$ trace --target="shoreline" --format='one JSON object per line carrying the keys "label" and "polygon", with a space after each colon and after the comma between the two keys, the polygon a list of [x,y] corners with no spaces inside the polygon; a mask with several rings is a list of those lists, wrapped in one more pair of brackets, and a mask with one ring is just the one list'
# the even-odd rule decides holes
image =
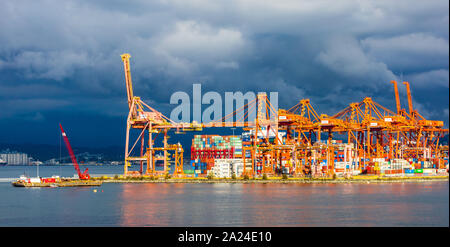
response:
{"label": "shoreline", "polygon": [[211,183],[228,183],[251,184],[286,184],[290,183],[307,184],[335,184],[358,183],[364,184],[371,183],[402,183],[406,182],[410,183],[433,182],[438,182],[449,181],[449,176],[428,176],[426,177],[358,177],[349,179],[341,178],[336,179],[328,178],[291,178],[287,179],[277,178],[270,178],[266,180],[260,178],[254,179],[222,179],[214,178],[216,179],[200,178],[171,178],[167,179],[161,178],[160,179],[138,178],[95,178],[96,179],[101,180],[105,183]]}

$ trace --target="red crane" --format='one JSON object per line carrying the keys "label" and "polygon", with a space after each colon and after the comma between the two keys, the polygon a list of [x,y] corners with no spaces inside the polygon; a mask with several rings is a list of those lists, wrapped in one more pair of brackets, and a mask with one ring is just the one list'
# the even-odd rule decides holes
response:
{"label": "red crane", "polygon": [[72,149],[67,136],[64,130],[63,129],[61,123],[60,126],[63,138],[65,143],[71,158],[73,164],[75,168],[78,173],[79,179],[84,180],[90,179],[90,176],[88,172],[88,167],[82,174],[81,172],[75,156]]}

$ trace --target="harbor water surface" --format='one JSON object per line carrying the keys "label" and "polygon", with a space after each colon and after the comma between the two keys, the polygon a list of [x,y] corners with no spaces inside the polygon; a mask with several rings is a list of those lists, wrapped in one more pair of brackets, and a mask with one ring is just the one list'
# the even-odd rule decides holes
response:
{"label": "harbor water surface", "polygon": [[[36,176],[36,167],[16,166],[0,167],[0,226],[192,226],[299,226],[303,227],[330,226],[449,226],[449,190],[448,181],[440,182],[416,182],[372,184],[195,184],[149,183],[105,183],[100,187],[40,188],[14,188],[7,178],[19,177],[23,172],[30,176]],[[43,166],[38,168],[40,176],[49,176],[53,175],[72,176],[74,172],[73,166],[53,167]],[[123,166],[89,166],[90,175],[113,174],[122,174]]]}

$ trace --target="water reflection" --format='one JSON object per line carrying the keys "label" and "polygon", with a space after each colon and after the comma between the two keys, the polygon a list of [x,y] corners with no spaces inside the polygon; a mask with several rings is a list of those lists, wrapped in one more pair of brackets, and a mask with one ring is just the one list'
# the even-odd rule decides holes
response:
{"label": "water reflection", "polygon": [[121,219],[120,224],[124,226],[421,226],[433,225],[448,226],[448,183],[436,182],[432,184],[405,183],[383,184],[154,184],[150,183],[142,184],[137,183],[123,184],[121,194]]}

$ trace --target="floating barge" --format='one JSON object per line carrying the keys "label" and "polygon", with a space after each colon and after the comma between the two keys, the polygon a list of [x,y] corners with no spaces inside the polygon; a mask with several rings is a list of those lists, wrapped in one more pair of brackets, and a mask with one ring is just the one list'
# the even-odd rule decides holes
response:
{"label": "floating barge", "polygon": [[92,180],[85,180],[65,178],[32,178],[22,177],[12,183],[13,186],[18,187],[71,187],[94,186],[100,186],[102,183],[102,181]]}

